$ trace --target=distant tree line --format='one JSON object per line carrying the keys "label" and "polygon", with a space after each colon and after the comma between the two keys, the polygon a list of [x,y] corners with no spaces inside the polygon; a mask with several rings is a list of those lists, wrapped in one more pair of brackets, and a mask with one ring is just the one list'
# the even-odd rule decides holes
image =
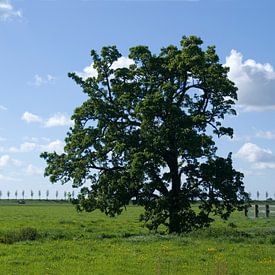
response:
{"label": "distant tree line", "polygon": [[[62,197],[58,190],[56,190],[55,195],[55,199],[58,200],[65,200],[77,198],[76,197],[75,191],[70,192],[64,191]],[[14,196],[12,196],[12,193],[8,190],[6,194],[8,200],[11,199],[25,199],[25,190],[22,190],[21,192],[21,196],[20,198],[19,193],[17,190],[14,192]],[[275,191],[273,194],[273,198],[269,193],[267,190],[265,193],[265,200],[270,200],[274,199],[275,201]],[[33,190],[30,190],[30,198],[33,199],[34,199],[35,193]],[[42,194],[41,190],[38,190],[37,196],[38,194],[38,199],[41,200],[42,198]],[[48,190],[46,190],[45,195],[47,201],[49,199],[50,191]],[[260,200],[260,195],[261,195],[259,191],[257,191],[256,194],[256,199],[259,200]],[[0,189],[0,200],[2,199],[3,193]],[[250,197],[252,197],[252,195],[253,194],[249,193]]]}
{"label": "distant tree line", "polygon": [[[265,193],[265,199],[268,200],[272,200],[272,195],[269,195],[269,193],[267,190]],[[258,190],[256,193],[257,200],[260,200],[260,193]],[[274,191],[273,197],[275,200],[275,193]]]}
{"label": "distant tree line", "polygon": [[[59,192],[60,191],[56,190],[55,195],[55,199],[58,200],[63,200],[74,199],[76,195],[74,190],[70,193],[71,192],[64,191],[63,196],[60,196]],[[16,199],[16,200],[20,199],[24,200],[26,195],[25,190],[22,190],[21,193],[21,197],[19,196],[19,192],[16,190],[14,193],[14,197],[12,193],[10,193],[12,192],[8,190],[6,194],[8,200],[11,199]],[[48,190],[46,190],[45,194],[46,200],[48,200],[50,195],[50,191]],[[30,198],[33,199],[34,199],[35,193],[33,190],[30,190]],[[41,190],[38,190],[37,196],[38,194],[38,198],[40,201],[42,197],[42,193]],[[0,189],[0,201],[2,198],[4,194]]]}

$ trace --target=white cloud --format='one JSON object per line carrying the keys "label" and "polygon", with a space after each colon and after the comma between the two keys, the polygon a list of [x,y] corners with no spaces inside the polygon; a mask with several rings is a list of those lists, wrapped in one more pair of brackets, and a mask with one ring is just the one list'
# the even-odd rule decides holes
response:
{"label": "white cloud", "polygon": [[43,78],[37,74],[34,76],[34,80],[33,84],[36,86],[41,86],[44,82]]}
{"label": "white cloud", "polygon": [[5,106],[1,105],[0,106],[0,111],[7,111],[7,108]]}
{"label": "white cloud", "polygon": [[21,116],[21,119],[27,122],[28,123],[38,122],[38,123],[42,122],[42,118],[37,115],[31,113],[27,111]]}
{"label": "white cloud", "polygon": [[245,143],[240,149],[235,156],[238,158],[245,160],[252,164],[253,164],[254,168],[261,169],[271,168],[275,168],[275,156],[270,149],[261,148],[255,144],[251,143]]}
{"label": "white cloud", "polygon": [[[134,61],[131,59],[127,57],[121,56],[123,57],[118,58],[118,60],[114,62],[112,66],[110,67],[113,69],[124,68],[124,67],[128,68],[131,64],[134,64]],[[78,75],[82,77],[83,79],[87,79],[89,77],[96,77],[97,75],[97,70],[92,66],[94,66],[93,62],[91,65],[84,68],[82,72],[76,72],[77,74]]]}
{"label": "white cloud", "polygon": [[97,72],[96,69],[93,68],[93,64],[94,66],[93,62],[90,66],[86,66],[83,70],[82,72],[76,72],[77,74],[78,75],[84,79],[86,79],[90,77],[95,77],[97,76]]}
{"label": "white cloud", "polygon": [[73,124],[72,120],[65,114],[59,113],[57,113],[45,121],[44,125],[46,126],[44,127],[48,127],[65,126],[69,126]]}
{"label": "white cloud", "polygon": [[13,18],[19,17],[20,19],[22,16],[22,12],[18,10],[15,10],[13,6],[10,2],[9,0],[0,0],[0,20],[4,21],[11,20]]}
{"label": "white cloud", "polygon": [[[24,142],[18,147],[11,147],[7,150],[5,150],[5,152],[14,153],[27,153],[35,151],[38,152],[42,152],[44,151],[62,153],[64,150],[65,143],[63,141],[56,139],[58,140],[49,141],[49,139],[43,138],[38,140],[40,140],[40,142]],[[5,159],[3,155],[2,163],[5,164],[5,162],[7,162],[11,160],[10,156],[5,155]],[[1,166],[1,157],[0,159],[0,168]]]}
{"label": "white cloud", "polygon": [[244,111],[258,111],[275,110],[275,73],[274,69],[271,64],[267,63],[264,64],[258,63],[253,59],[243,60],[243,55],[235,50],[231,50],[230,56],[226,57],[226,61],[225,66],[229,67],[230,69],[228,76],[236,85],[238,88],[238,102],[237,102]]}
{"label": "white cloud", "polygon": [[27,122],[28,123],[39,123],[45,127],[47,128],[51,127],[64,126],[69,126],[73,124],[73,122],[67,114],[57,113],[47,119],[43,119],[43,118],[35,114],[26,111],[21,117],[22,120]]}
{"label": "white cloud", "polygon": [[130,65],[134,64],[134,61],[131,59],[127,57],[121,56],[123,57],[121,57],[116,61],[115,61],[111,67],[112,69],[125,68],[129,68]]}
{"label": "white cloud", "polygon": [[26,174],[30,176],[41,175],[43,175],[43,169],[42,169],[31,164],[29,164],[26,169]]}
{"label": "white cloud", "polygon": [[21,164],[22,163],[18,160],[12,158],[8,155],[4,155],[0,157],[0,167],[5,167],[9,165],[20,166]]}
{"label": "white cloud", "polygon": [[27,142],[23,142],[25,143],[21,144],[19,148],[13,147],[12,146],[9,150],[9,152],[14,153],[22,153],[34,151],[38,146],[36,143]]}
{"label": "white cloud", "polygon": [[56,152],[56,153],[60,154],[64,152],[64,148],[65,144],[63,141],[59,140],[54,140],[56,141],[53,141],[45,145],[42,145],[41,148],[42,151],[52,152]]}
{"label": "white cloud", "polygon": [[49,74],[45,76],[41,76],[37,74],[35,74],[34,77],[33,81],[29,82],[29,85],[37,86],[37,87],[41,86],[45,84],[54,83],[54,82],[56,79],[55,77]]}
{"label": "white cloud", "polygon": [[0,158],[0,167],[2,167],[7,166],[7,165],[10,161],[10,156],[6,155],[2,156]]}

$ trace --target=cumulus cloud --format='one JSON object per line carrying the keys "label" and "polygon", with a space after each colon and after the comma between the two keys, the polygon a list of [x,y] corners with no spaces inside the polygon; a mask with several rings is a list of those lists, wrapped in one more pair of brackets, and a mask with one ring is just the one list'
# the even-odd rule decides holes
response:
{"label": "cumulus cloud", "polygon": [[244,111],[256,111],[275,110],[275,73],[274,69],[271,64],[267,63],[264,64],[258,63],[253,59],[243,60],[243,55],[239,52],[235,50],[231,50],[230,56],[226,57],[226,61],[225,66],[229,67],[230,69],[228,76],[236,85],[238,88],[238,102],[237,102]]}
{"label": "cumulus cloud", "polygon": [[72,120],[65,114],[59,113],[57,113],[45,121],[44,126],[47,127],[65,126],[69,126],[73,124]]}
{"label": "cumulus cloud", "polygon": [[21,164],[22,163],[18,160],[12,158],[8,155],[2,155],[0,158],[0,165],[1,169],[3,167],[9,166],[7,165],[20,166]]}
{"label": "cumulus cloud", "polygon": [[240,149],[235,156],[238,158],[245,160],[252,164],[253,164],[254,168],[261,169],[271,168],[275,169],[275,156],[270,149],[262,148],[252,143],[245,143]]}
{"label": "cumulus cloud", "polygon": [[22,17],[22,12],[18,10],[15,10],[15,9],[9,0],[0,0],[0,20],[5,21],[10,20],[17,17]]}
{"label": "cumulus cloud", "polygon": [[69,126],[73,124],[73,122],[67,114],[59,113],[55,114],[47,119],[43,119],[43,118],[35,114],[25,111],[21,117],[22,120],[28,123],[39,123],[45,127],[47,128],[52,127],[65,126]]}
{"label": "cumulus cloud", "polygon": [[38,87],[46,84],[55,83],[53,82],[57,79],[55,77],[49,74],[45,76],[41,76],[37,74],[35,74],[34,77],[33,81],[29,82],[29,85],[37,86]]}
{"label": "cumulus cloud", "polygon": [[25,111],[21,117],[22,120],[28,122],[26,123],[31,123],[38,122],[38,123],[42,122],[42,118],[39,116],[34,114],[27,111],[26,112]]}
{"label": "cumulus cloud", "polygon": [[97,76],[97,72],[96,69],[93,68],[93,64],[94,66],[93,62],[90,66],[86,66],[83,70],[82,72],[76,72],[77,74],[78,75],[84,79],[86,79],[90,77],[95,77]]}
{"label": "cumulus cloud", "polygon": [[7,165],[10,161],[10,156],[6,155],[2,156],[0,158],[0,167],[2,167],[7,166]]}
{"label": "cumulus cloud", "polygon": [[[124,68],[124,67],[128,68],[131,64],[134,64],[134,61],[131,59],[127,57],[121,56],[123,57],[118,58],[118,60],[114,62],[112,66],[110,67],[113,69]],[[84,79],[86,79],[90,77],[96,77],[97,75],[97,70],[92,66],[94,66],[93,62],[91,65],[84,68],[82,72],[75,72]]]}
{"label": "cumulus cloud", "polygon": [[37,144],[36,143],[28,142],[23,142],[25,143],[21,144],[19,148],[15,147],[11,147],[9,150],[9,152],[14,153],[21,153],[30,152],[36,149],[37,148]]}
{"label": "cumulus cloud", "polygon": [[[64,150],[65,143],[62,141],[57,139],[57,140],[50,141],[45,139],[46,140],[43,139],[44,142],[39,143],[37,142],[23,142],[20,146],[16,147],[10,147],[7,151],[7,152],[12,153],[27,153],[35,151],[40,153],[44,151],[62,153]],[[10,156],[8,160],[6,156],[3,160],[3,164],[4,162],[5,161],[9,161],[10,158]],[[1,166],[1,158],[0,160],[0,168]]]}
{"label": "cumulus cloud", "polygon": [[59,140],[54,140],[56,141],[53,141],[45,145],[42,145],[41,148],[42,151],[52,152],[56,152],[56,153],[60,154],[64,152],[64,148],[65,144],[63,141]]}
{"label": "cumulus cloud", "polygon": [[123,68],[127,68],[131,65],[134,64],[134,61],[131,59],[127,57],[121,56],[123,57],[121,57],[116,61],[115,61],[111,67],[113,69]]}

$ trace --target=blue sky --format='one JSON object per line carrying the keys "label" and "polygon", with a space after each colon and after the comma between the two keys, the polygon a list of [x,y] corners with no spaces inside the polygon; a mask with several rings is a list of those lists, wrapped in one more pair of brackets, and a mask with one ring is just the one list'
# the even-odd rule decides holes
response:
{"label": "blue sky", "polygon": [[201,37],[206,45],[216,45],[221,62],[230,67],[229,76],[239,88],[239,100],[237,104],[238,116],[226,119],[226,124],[235,128],[235,137],[231,140],[224,138],[218,141],[219,153],[225,156],[228,152],[233,151],[235,167],[245,173],[245,184],[248,191],[255,195],[258,189],[263,199],[267,190],[273,198],[275,191],[275,125],[273,118],[275,114],[275,38],[273,34],[275,2],[271,0],[246,0],[150,1],[138,1],[40,0],[0,0],[0,188],[4,197],[9,189],[12,197],[17,189],[20,195],[23,189],[28,197],[32,189],[36,195],[40,189],[43,195],[49,190],[51,197],[55,196],[56,189],[60,192],[72,190],[70,186],[51,185],[43,176],[44,162],[39,157],[40,151],[53,150],[61,151],[66,133],[71,123],[70,118],[75,107],[81,104],[85,98],[73,81],[67,77],[67,73],[72,71],[83,72],[86,67],[86,73],[90,71],[91,60],[89,54],[91,49],[99,50],[104,45],[117,45],[123,55],[127,58],[128,49],[138,44],[148,45],[156,53],[163,45],[178,44],[182,36],[193,34]]}

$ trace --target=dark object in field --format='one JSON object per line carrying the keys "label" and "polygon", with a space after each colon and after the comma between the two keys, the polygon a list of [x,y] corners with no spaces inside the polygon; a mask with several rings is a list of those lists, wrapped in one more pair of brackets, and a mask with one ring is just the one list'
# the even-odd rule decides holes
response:
{"label": "dark object in field", "polygon": [[26,204],[26,201],[24,200],[18,200],[18,204]]}

